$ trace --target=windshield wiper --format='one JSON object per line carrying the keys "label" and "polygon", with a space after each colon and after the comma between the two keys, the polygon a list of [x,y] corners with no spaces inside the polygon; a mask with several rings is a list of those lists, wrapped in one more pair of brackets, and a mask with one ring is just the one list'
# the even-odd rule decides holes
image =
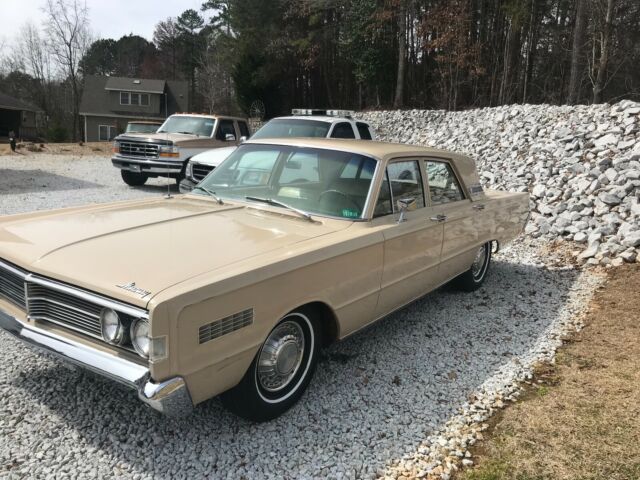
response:
{"label": "windshield wiper", "polygon": [[195,190],[201,190],[205,192],[212,197],[213,197],[216,202],[220,205],[224,205],[224,204],[223,200],[216,195],[216,193],[203,186],[198,185],[193,188]]}
{"label": "windshield wiper", "polygon": [[269,204],[269,205],[282,207],[294,212],[300,215],[306,219],[312,222],[314,221],[310,213],[300,209],[291,206],[280,201],[269,198],[264,198],[249,196],[245,196],[245,199],[258,202]]}

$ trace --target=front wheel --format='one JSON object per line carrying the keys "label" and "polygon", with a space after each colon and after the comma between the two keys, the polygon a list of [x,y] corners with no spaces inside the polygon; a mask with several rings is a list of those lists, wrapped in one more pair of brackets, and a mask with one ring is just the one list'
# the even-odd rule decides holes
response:
{"label": "front wheel", "polygon": [[478,247],[474,261],[469,270],[468,270],[457,277],[454,281],[455,286],[461,290],[469,292],[477,290],[481,286],[485,279],[490,265],[492,251],[491,247],[493,242],[488,242]]}
{"label": "front wheel", "polygon": [[281,415],[299,400],[310,382],[316,367],[321,340],[316,316],[312,312],[303,309],[287,314],[270,332],[240,383],[235,387],[220,396],[225,407],[237,415],[249,420],[259,422],[271,420]]}
{"label": "front wheel", "polygon": [[127,185],[132,186],[141,186],[145,184],[148,178],[148,176],[144,174],[140,173],[132,172],[125,170],[121,170],[121,175],[123,180]]}

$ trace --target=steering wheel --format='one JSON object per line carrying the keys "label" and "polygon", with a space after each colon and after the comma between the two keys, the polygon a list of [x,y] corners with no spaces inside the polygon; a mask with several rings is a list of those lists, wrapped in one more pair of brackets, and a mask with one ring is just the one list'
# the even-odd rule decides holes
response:
{"label": "steering wheel", "polygon": [[347,194],[338,190],[333,189],[329,189],[324,191],[319,195],[318,202],[321,203],[324,196],[329,194],[340,197],[345,199],[360,213],[360,207],[354,199]]}

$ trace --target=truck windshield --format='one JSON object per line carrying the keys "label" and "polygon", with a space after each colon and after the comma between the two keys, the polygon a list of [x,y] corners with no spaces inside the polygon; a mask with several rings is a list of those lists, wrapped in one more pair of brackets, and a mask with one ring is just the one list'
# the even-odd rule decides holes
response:
{"label": "truck windshield", "polygon": [[135,123],[129,123],[126,129],[126,133],[154,133],[158,130],[159,124]]}
{"label": "truck windshield", "polygon": [[299,119],[273,119],[268,122],[255,133],[251,138],[254,139],[270,138],[289,137],[318,137],[323,138],[327,136],[331,123],[317,120]]}
{"label": "truck windshield", "polygon": [[333,150],[277,145],[246,144],[239,147],[201,183],[206,190],[193,192],[200,195],[207,195],[207,190],[224,199],[266,204],[278,207],[278,204],[313,215],[329,216],[353,220],[362,219],[377,163],[374,159],[357,154]]}
{"label": "truck windshield", "polygon": [[158,133],[179,133],[210,137],[213,131],[215,124],[215,119],[202,117],[190,116],[173,116],[168,118],[158,131]]}

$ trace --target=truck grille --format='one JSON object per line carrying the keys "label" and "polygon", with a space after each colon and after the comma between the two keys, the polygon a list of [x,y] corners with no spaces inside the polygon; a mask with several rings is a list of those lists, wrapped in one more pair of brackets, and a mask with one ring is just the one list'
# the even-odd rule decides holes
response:
{"label": "truck grille", "polygon": [[213,166],[210,166],[198,164],[193,164],[193,179],[199,182],[200,181],[208,175],[214,168]]}
{"label": "truck grille", "polygon": [[26,273],[13,266],[0,261],[0,297],[5,299],[13,303],[22,308],[26,308],[24,281]]}
{"label": "truck grille", "polygon": [[119,148],[120,154],[124,156],[146,158],[158,158],[159,146],[155,144],[151,144],[142,142],[119,142]]}

